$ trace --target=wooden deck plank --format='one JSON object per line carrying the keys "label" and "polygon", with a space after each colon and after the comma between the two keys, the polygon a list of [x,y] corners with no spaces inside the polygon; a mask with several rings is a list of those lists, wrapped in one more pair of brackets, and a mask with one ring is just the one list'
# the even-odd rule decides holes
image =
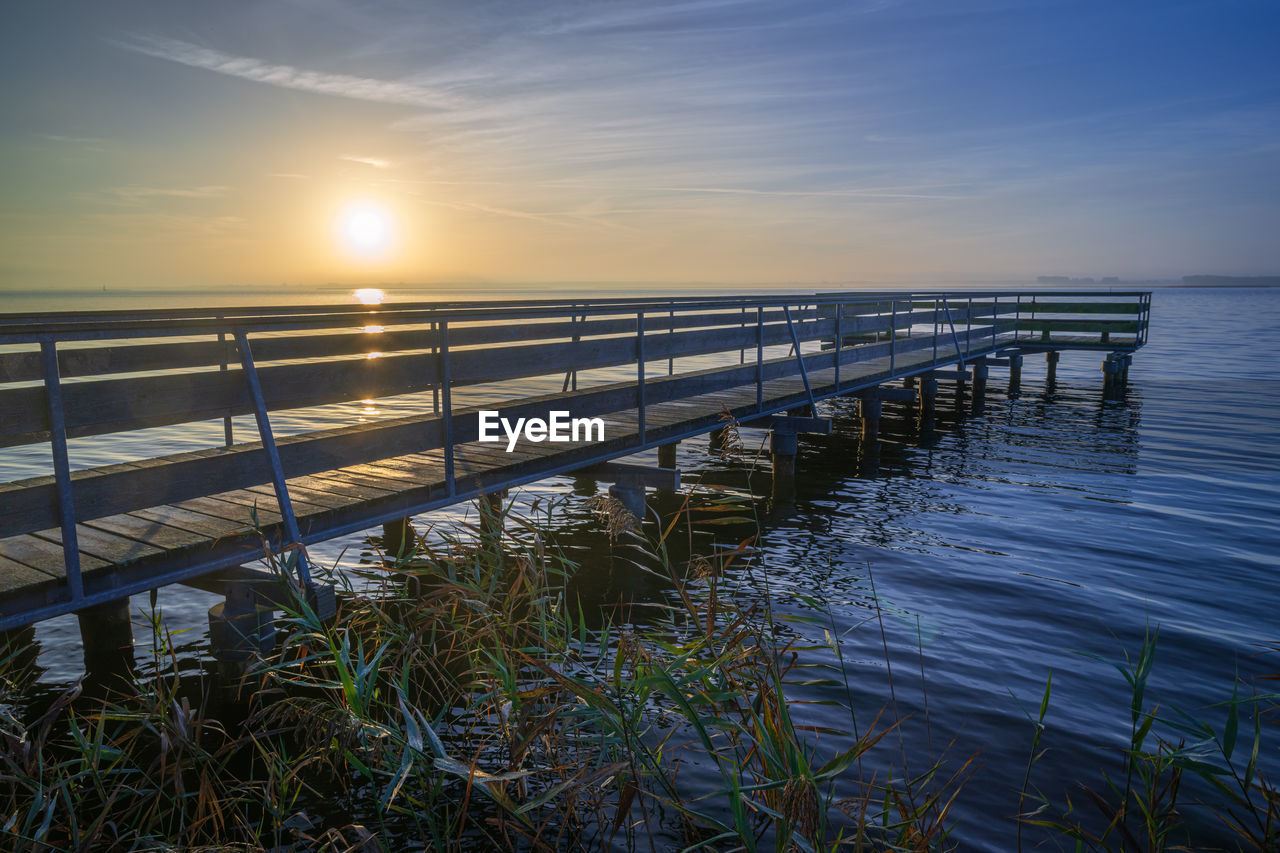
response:
{"label": "wooden deck plank", "polygon": [[127,514],[122,514],[89,521],[85,526],[137,541],[167,551],[174,551],[196,546],[210,544],[211,539],[206,535],[179,528],[169,526],[151,519],[143,518]]}
{"label": "wooden deck plank", "polygon": [[138,510],[129,514],[137,517],[202,534],[216,540],[223,537],[244,532],[246,525],[179,506],[162,506]]}
{"label": "wooden deck plank", "polygon": [[11,559],[0,552],[0,595],[49,585],[60,584],[60,579]]}
{"label": "wooden deck plank", "polygon": [[288,483],[291,493],[296,487],[343,496],[359,500],[369,500],[385,496],[397,490],[388,488],[379,488],[374,486],[358,483],[352,480],[336,479],[328,479],[317,476],[306,476],[295,478],[288,478]]}
{"label": "wooden deck plank", "polygon": [[[203,498],[196,498],[171,505],[177,508],[189,510],[218,518],[245,528],[251,528],[250,507],[245,504],[223,499],[223,493]],[[282,521],[282,516],[276,510],[273,498],[270,507],[258,506],[259,522],[263,524],[274,524]]]}
{"label": "wooden deck plank", "polygon": [[[81,524],[76,526],[76,537],[82,557],[82,573],[88,574],[83,557],[85,555],[92,556],[103,564],[101,571],[107,571],[114,565],[128,564],[147,557],[155,557],[165,553],[163,549],[121,536]],[[59,529],[36,532],[35,536],[55,544],[61,549],[62,543],[62,535]]]}
{"label": "wooden deck plank", "polygon": [[[295,503],[295,513],[304,514],[305,505],[317,506],[326,509],[342,507],[355,503],[359,503],[359,499],[304,487],[294,484],[289,484],[288,490],[291,503]],[[274,486],[269,486],[250,487],[247,491],[274,498]]]}
{"label": "wooden deck plank", "polygon": [[[0,554],[9,559],[18,562],[52,577],[61,578],[65,576],[64,557],[62,546],[30,534],[0,540]],[[82,572],[89,572],[110,567],[109,563],[82,552],[80,558]]]}

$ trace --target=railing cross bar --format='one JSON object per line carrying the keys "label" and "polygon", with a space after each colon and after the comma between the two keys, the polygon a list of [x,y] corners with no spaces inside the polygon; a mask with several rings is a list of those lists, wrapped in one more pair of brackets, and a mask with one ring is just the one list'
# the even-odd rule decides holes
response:
{"label": "railing cross bar", "polygon": [[[963,369],[965,361],[965,354],[962,353],[948,299],[943,296],[943,305],[947,318],[958,358],[960,369]],[[971,299],[970,301],[970,315],[971,313]],[[935,337],[935,346],[936,344],[936,335]]]}
{"label": "railing cross bar", "polygon": [[72,602],[84,598],[73,495],[56,343],[51,338],[41,341],[41,353],[50,430],[50,440],[59,510],[65,569]]}
{"label": "railing cross bar", "polygon": [[784,304],[783,309],[800,371],[805,390],[809,399],[812,414],[816,414],[816,402],[810,382],[808,377],[803,355],[801,351],[789,306]]}
{"label": "railing cross bar", "polygon": [[299,580],[305,589],[312,586],[307,556],[290,498],[286,479],[272,430],[259,377],[245,328],[237,328],[234,332],[241,359],[242,366],[252,399],[255,417],[263,447],[267,455],[272,477],[273,486],[283,521],[284,530],[288,541],[284,545],[285,549],[296,548],[296,569]]}

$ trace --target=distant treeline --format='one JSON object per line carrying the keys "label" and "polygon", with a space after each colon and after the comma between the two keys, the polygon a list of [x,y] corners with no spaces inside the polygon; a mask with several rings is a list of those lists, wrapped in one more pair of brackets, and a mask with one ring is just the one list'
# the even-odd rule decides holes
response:
{"label": "distant treeline", "polygon": [[1204,287],[1261,287],[1280,286],[1280,275],[1243,277],[1235,276],[1207,275],[1190,275],[1182,277],[1184,286]]}
{"label": "distant treeline", "polygon": [[1074,277],[1058,275],[1042,275],[1037,277],[1037,282],[1041,284],[1047,284],[1064,285],[1071,284],[1075,285],[1082,284],[1094,284],[1098,283],[1107,284],[1113,284],[1120,283],[1120,279],[1115,276],[1102,277],[1099,281],[1092,277]]}

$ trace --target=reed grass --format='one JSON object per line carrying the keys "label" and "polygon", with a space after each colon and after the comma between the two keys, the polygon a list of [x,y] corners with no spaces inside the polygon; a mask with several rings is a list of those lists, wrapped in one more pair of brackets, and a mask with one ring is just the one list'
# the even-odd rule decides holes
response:
{"label": "reed grass", "polygon": [[[748,538],[726,553],[674,557],[671,545],[697,525],[750,513],[729,499],[694,502],[696,484],[672,516],[642,522],[606,499],[597,501],[617,569],[648,574],[667,592],[645,621],[585,611],[570,589],[578,566],[556,542],[554,507],[538,518],[520,518],[504,507],[505,529],[486,523],[410,537],[403,550],[357,576],[332,570],[327,579],[340,586],[338,616],[324,622],[299,598],[282,614],[278,647],[229,685],[182,665],[160,611],[146,613],[150,656],[116,692],[104,698],[82,695],[78,683],[35,712],[23,712],[20,694],[30,660],[17,652],[0,661],[0,846],[9,850],[385,850],[440,849],[929,850],[950,848],[951,811],[973,770],[974,758],[908,753],[893,700],[873,720],[859,720],[835,616],[820,595],[801,598],[812,617],[776,614],[757,543]],[[1022,787],[1022,820],[1083,848],[1164,850],[1185,842],[1183,777],[1195,774],[1218,792],[1217,813],[1247,847],[1275,849],[1279,819],[1275,787],[1256,769],[1266,716],[1276,705],[1271,694],[1233,695],[1222,730],[1150,707],[1146,691],[1157,645],[1153,634],[1132,661],[1117,666],[1133,690],[1124,774],[1084,798],[1105,819],[1099,828],[1033,785],[1051,699],[1051,683],[1045,687]],[[800,686],[824,686],[847,713],[847,726],[834,727],[829,706],[818,726],[794,696]],[[806,639],[787,619],[827,625],[822,642]],[[889,669],[882,613],[875,612]]]}

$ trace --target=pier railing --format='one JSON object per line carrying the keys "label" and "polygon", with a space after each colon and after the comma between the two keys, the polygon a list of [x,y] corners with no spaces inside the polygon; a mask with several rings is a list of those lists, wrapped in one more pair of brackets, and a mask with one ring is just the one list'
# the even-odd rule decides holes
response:
{"label": "pier railing", "polygon": [[[82,575],[80,533],[96,520],[251,486],[271,484],[283,519],[280,548],[295,549],[299,582],[310,583],[302,533],[294,517],[287,480],[405,454],[437,455],[443,462],[445,501],[466,499],[477,492],[455,473],[456,448],[479,439],[478,405],[457,406],[456,394],[480,385],[506,387],[484,406],[514,417],[547,417],[551,410],[569,409],[576,418],[631,411],[635,432],[607,452],[613,457],[672,440],[670,430],[655,436],[645,416],[654,406],[754,385],[757,415],[772,414],[798,402],[770,389],[801,379],[805,403],[1010,348],[1132,350],[1145,342],[1151,297],[1146,293],[1003,292],[831,293],[827,294],[660,299],[549,300],[475,304],[449,303],[64,313],[0,318],[0,448],[49,443],[51,474],[0,484],[0,557],[19,568],[36,562],[15,545],[61,548],[65,586],[46,605],[60,613],[146,587],[142,579],[90,592]],[[69,441],[141,430],[220,423],[220,438],[202,449],[92,467],[74,466]],[[420,413],[277,435],[271,415],[388,397],[413,401]],[[145,579],[153,588],[215,567],[187,558],[165,574]],[[253,414],[254,432],[237,437],[233,418]],[[556,386],[532,389],[532,379],[555,377]]]}

